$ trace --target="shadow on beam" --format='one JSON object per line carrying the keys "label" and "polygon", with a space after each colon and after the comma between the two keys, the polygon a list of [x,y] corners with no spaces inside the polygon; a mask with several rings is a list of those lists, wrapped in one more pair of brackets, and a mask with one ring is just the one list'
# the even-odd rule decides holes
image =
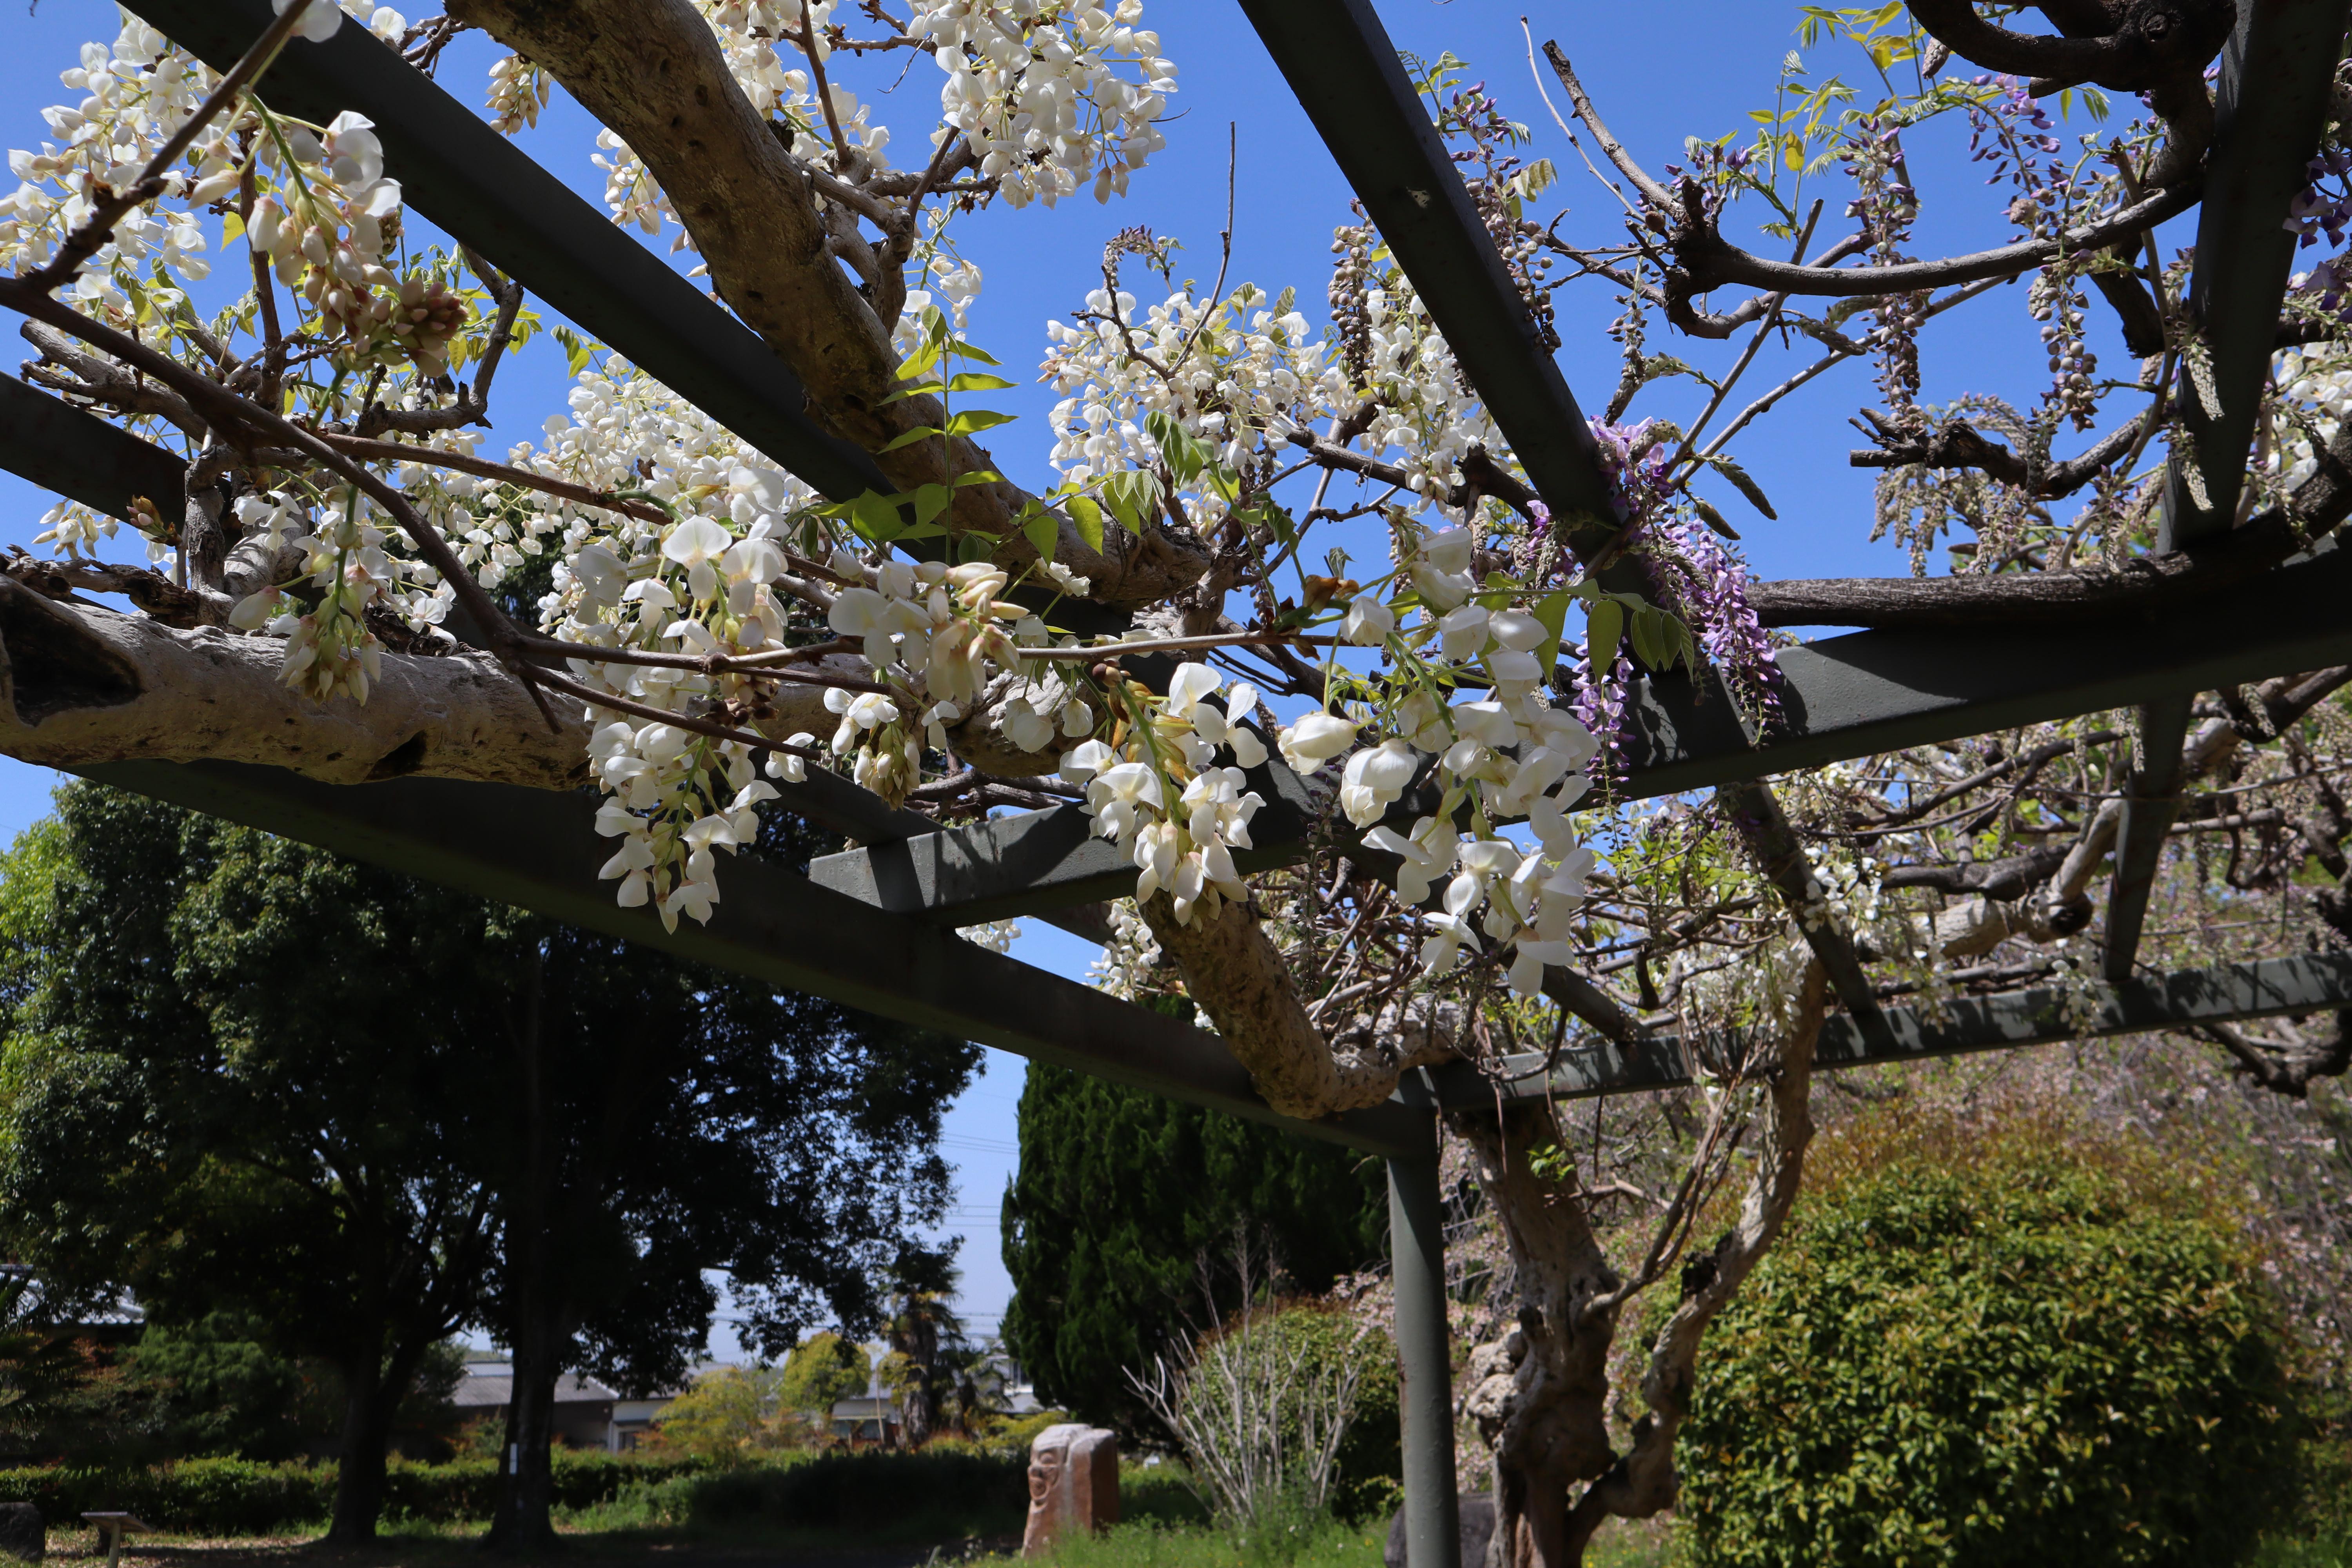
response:
{"label": "shadow on beam", "polygon": [[[1815,1051],[1818,1068],[1835,1068],[1889,1064],[2208,1024],[2319,1012],[2352,1004],[2352,955],[2316,954],[2195,970],[2093,987],[2070,1017],[2063,992],[2051,987],[1954,1000],[1937,1018],[1918,1008],[1886,1010],[1887,1037],[1874,1047],[1852,1018],[1840,1014],[1826,1021]],[[1691,1054],[1675,1036],[1653,1036],[1622,1045],[1609,1041],[1561,1052],[1548,1079],[1540,1054],[1507,1059],[1507,1098],[1583,1098],[1680,1088],[1696,1081]],[[1494,1083],[1465,1063],[1411,1074],[1396,1102],[1426,1108],[1494,1104]],[[1697,1065],[1706,1077],[1719,1076],[1734,1066],[1746,1043],[1734,1036],[1703,1041]]]}

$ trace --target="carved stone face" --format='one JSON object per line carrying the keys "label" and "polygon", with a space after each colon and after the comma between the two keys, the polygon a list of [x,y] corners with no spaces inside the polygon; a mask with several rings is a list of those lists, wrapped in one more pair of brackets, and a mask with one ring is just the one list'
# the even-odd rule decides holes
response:
{"label": "carved stone face", "polygon": [[1057,1447],[1034,1451],[1028,1471],[1029,1489],[1033,1512],[1043,1510],[1051,1496],[1066,1460],[1066,1450]]}

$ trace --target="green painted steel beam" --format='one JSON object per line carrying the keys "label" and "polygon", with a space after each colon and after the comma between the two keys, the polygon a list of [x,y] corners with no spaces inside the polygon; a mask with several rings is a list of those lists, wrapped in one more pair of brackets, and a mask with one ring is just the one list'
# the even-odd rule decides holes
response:
{"label": "green painted steel beam", "polygon": [[2235,28],[2222,53],[2215,100],[2215,127],[2198,221],[2194,267],[2186,304],[2210,363],[2204,375],[2183,373],[2179,401],[2200,482],[2192,488],[2177,459],[2168,478],[2158,550],[2162,554],[2232,528],[2259,405],[2274,349],[2280,304],[2299,241],[2286,226],[2292,201],[2310,183],[2305,165],[2315,152],[2329,115],[2330,95],[2346,34],[2347,0],[2239,0]]}
{"label": "green painted steel beam", "polygon": [[1538,494],[1586,545],[1602,542],[1614,527],[1611,493],[1589,426],[1472,202],[1464,183],[1370,0],[1241,0],[1242,8],[1420,297]]}
{"label": "green painted steel beam", "polygon": [[[2066,993],[2051,986],[1950,1001],[1939,1017],[1919,1008],[1885,1009],[1887,1036],[1874,1045],[1851,1017],[1835,1015],[1825,1022],[1814,1053],[1816,1066],[1826,1069],[1883,1065],[2216,1023],[2318,1013],[2352,1005],[2352,955],[2330,952],[2179,972],[2096,987],[2070,1012]],[[1625,1044],[1605,1041],[1560,1052],[1548,1074],[1542,1056],[1514,1057],[1502,1065],[1506,1098],[1578,1098],[1654,1091],[1686,1086],[1701,1076],[1719,1076],[1736,1066],[1744,1043],[1736,1037],[1704,1040],[1694,1054],[1676,1037],[1656,1034]],[[1399,1100],[1427,1108],[1494,1105],[1496,1081],[1463,1064],[1410,1074]]]}
{"label": "green painted steel beam", "polygon": [[123,521],[131,521],[130,498],[142,495],[154,501],[164,516],[177,516],[184,492],[186,460],[14,377],[0,374],[0,464],[39,487]]}
{"label": "green painted steel beam", "polygon": [[2130,977],[2167,837],[2179,809],[2184,749],[2192,700],[2182,695],[2143,705],[2139,712],[2134,764],[2127,784],[2116,834],[2102,968],[2105,978],[2116,983]]}
{"label": "green painted steel beam", "polygon": [[[1702,703],[1686,676],[1639,679],[1630,701],[1623,797],[1641,798],[1696,790],[2036,722],[2053,721],[2352,662],[2352,552],[2327,543],[2311,555],[2212,596],[2193,612],[2025,628],[1997,636],[1958,630],[1864,631],[1781,652],[1783,723],[1756,744],[1719,690]],[[1131,890],[1136,871],[1105,841],[1088,838],[1083,811],[1066,805],[819,860],[814,879],[884,908],[956,924],[1118,896]],[[1254,835],[1257,866],[1305,858],[1306,837],[1282,837],[1278,815]],[[1261,793],[1289,773],[1271,764],[1252,777]]]}

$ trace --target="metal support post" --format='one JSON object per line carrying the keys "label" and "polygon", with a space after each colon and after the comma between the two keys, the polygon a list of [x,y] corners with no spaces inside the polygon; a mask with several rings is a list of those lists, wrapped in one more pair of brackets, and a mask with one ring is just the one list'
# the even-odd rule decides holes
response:
{"label": "metal support post", "polygon": [[1388,1158],[1394,1322],[1402,1374],[1401,1405],[1407,1568],[1461,1568],[1442,1206],[1433,1116],[1428,1143],[1419,1153]]}
{"label": "metal support post", "polygon": [[2183,696],[2159,700],[2142,706],[2135,757],[2117,833],[2103,964],[2104,977],[2113,984],[2131,978],[2151,893],[2168,831],[2179,810],[2184,749],[2192,700]]}

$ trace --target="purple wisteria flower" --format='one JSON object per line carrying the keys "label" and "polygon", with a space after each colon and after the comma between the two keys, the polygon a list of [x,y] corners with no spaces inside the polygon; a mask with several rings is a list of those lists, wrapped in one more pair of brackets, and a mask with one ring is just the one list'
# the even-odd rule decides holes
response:
{"label": "purple wisteria flower", "polygon": [[1626,702],[1634,671],[1630,657],[1624,651],[1621,649],[1606,679],[1596,680],[1591,673],[1589,645],[1575,648],[1578,672],[1571,711],[1602,747],[1601,765],[1592,771],[1596,780],[1614,774],[1622,756]]}
{"label": "purple wisteria flower", "polygon": [[1653,531],[1653,547],[1643,557],[1657,601],[1689,626],[1703,653],[1723,676],[1733,695],[1762,727],[1780,717],[1779,671],[1769,638],[1748,600],[1749,578],[1746,563],[1727,549],[1705,527],[1690,521],[1668,521]]}
{"label": "purple wisteria flower", "polygon": [[1589,422],[1599,447],[1601,464],[1612,486],[1612,508],[1616,522],[1646,521],[1664,509],[1672,496],[1667,471],[1670,461],[1665,441],[1648,438],[1656,421],[1646,419],[1631,426],[1616,426],[1594,418]]}

